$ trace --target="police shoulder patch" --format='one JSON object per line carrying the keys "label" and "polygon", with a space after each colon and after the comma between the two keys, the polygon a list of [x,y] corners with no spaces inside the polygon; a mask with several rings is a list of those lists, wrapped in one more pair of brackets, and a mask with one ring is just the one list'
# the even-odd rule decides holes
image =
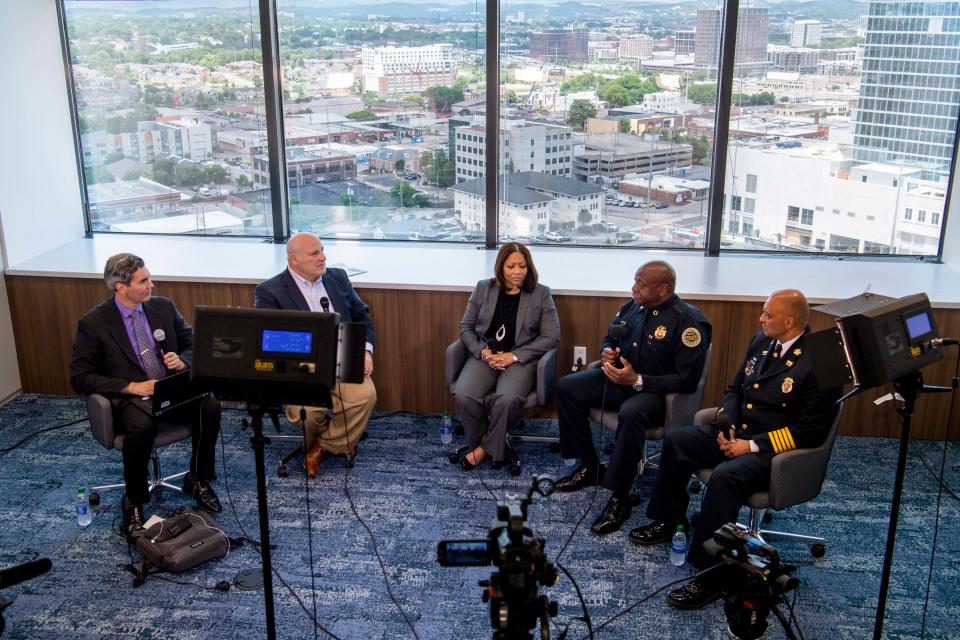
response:
{"label": "police shoulder patch", "polygon": [[689,327],[684,329],[681,336],[681,340],[684,345],[690,348],[698,347],[702,340],[701,335],[698,329],[694,327]]}

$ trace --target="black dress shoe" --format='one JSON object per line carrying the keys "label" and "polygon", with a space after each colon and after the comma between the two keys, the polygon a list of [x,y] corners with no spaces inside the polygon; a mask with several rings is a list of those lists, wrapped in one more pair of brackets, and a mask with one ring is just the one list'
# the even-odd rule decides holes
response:
{"label": "black dress shoe", "polygon": [[463,471],[471,471],[476,468],[476,465],[470,463],[466,456],[460,460],[460,466]]}
{"label": "black dress shoe", "polygon": [[631,501],[629,497],[619,498],[613,495],[608,502],[599,518],[595,521],[591,527],[591,531],[595,534],[600,535],[605,535],[619,530],[622,525],[631,515]]}
{"label": "black dress shoe", "polygon": [[654,522],[634,529],[629,532],[628,537],[631,542],[640,545],[655,545],[671,541],[676,531],[677,527],[676,523],[660,522]]}
{"label": "black dress shoe", "polygon": [[144,521],[142,505],[133,503],[125,494],[121,500],[122,520],[122,531],[127,538],[131,538],[144,529],[143,525]]}
{"label": "black dress shoe", "polygon": [[218,513],[222,511],[221,503],[213,490],[206,481],[198,479],[190,472],[184,477],[183,486],[184,493],[192,497],[199,508],[205,511],[213,513]]}
{"label": "black dress shoe", "polygon": [[605,465],[599,464],[595,466],[582,465],[571,474],[556,481],[554,485],[555,490],[563,492],[571,492],[599,484],[603,479],[606,469]]}
{"label": "black dress shoe", "polygon": [[706,580],[702,577],[693,579],[685,585],[669,593],[667,597],[668,603],[677,608],[690,610],[701,608],[721,597],[722,589],[717,580]]}

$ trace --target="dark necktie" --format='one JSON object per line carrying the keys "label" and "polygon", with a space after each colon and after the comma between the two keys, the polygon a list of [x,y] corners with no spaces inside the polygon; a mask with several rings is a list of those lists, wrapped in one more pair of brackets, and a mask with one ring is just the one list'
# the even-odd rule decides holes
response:
{"label": "dark necktie", "polygon": [[144,367],[149,379],[158,380],[164,378],[166,374],[166,370],[154,349],[147,331],[146,321],[142,310],[136,309],[134,313],[133,321],[136,340],[138,344],[138,351],[143,362]]}
{"label": "dark necktie", "polygon": [[776,360],[778,360],[781,354],[782,347],[781,343],[777,340],[776,345],[770,354],[764,359],[759,372],[761,374],[765,373]]}

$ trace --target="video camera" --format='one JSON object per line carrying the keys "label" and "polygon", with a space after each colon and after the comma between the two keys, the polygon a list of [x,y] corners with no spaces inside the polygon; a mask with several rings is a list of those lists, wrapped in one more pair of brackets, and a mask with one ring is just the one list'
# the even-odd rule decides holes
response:
{"label": "video camera", "polygon": [[782,563],[777,549],[751,534],[745,526],[735,523],[725,524],[703,545],[709,554],[722,560],[727,569],[724,592],[726,597],[724,607],[732,640],[755,640],[762,637],[767,627],[767,617],[771,610],[778,616],[789,638],[794,637],[777,605],[784,601],[784,595],[799,586],[799,579],[793,576],[797,567]]}
{"label": "video camera", "polygon": [[489,602],[491,624],[494,630],[493,640],[532,640],[532,630],[539,620],[543,631],[549,631],[549,619],[557,615],[557,603],[539,593],[540,585],[548,587],[555,585],[558,576],[557,569],[548,559],[544,550],[546,539],[537,537],[527,525],[527,510],[534,492],[546,497],[553,492],[553,480],[535,476],[525,499],[521,500],[509,495],[506,500],[497,501],[497,516],[485,540],[444,540],[438,543],[438,563],[443,566],[486,566],[492,564],[497,567],[488,580],[479,580],[479,585],[484,588],[483,602]]}

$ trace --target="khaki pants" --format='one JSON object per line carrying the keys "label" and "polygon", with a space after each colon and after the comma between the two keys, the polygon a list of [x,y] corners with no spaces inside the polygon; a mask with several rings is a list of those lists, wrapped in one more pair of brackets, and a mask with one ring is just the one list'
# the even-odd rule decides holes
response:
{"label": "khaki pants", "polygon": [[[309,449],[313,442],[317,441],[321,449],[330,454],[337,455],[348,453],[348,449],[355,448],[365,428],[376,403],[376,390],[371,378],[367,376],[361,384],[340,384],[331,393],[333,418],[328,419],[325,408],[291,405],[285,407],[286,418],[292,423],[304,429],[305,449]],[[301,407],[306,415],[305,425],[301,418]]]}

